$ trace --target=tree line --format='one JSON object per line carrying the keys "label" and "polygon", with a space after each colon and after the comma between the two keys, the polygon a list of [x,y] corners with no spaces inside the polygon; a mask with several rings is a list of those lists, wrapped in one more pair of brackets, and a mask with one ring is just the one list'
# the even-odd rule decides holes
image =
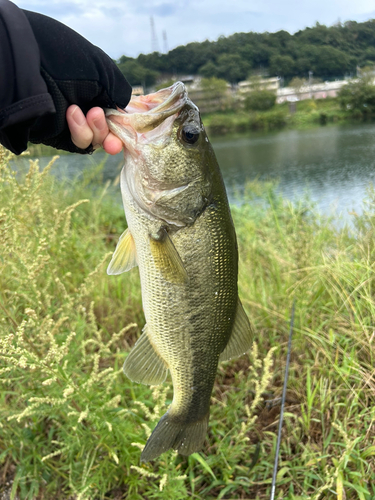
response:
{"label": "tree line", "polygon": [[228,37],[221,36],[215,41],[194,42],[183,46],[179,46],[165,54],[155,52],[148,54],[140,54],[136,59],[122,55],[116,63],[132,85],[142,84],[149,87],[158,80],[180,75],[198,74],[204,77],[213,77],[221,78],[232,84],[245,79],[250,75],[259,74],[282,77],[287,81],[296,76],[305,77],[311,71],[315,77],[329,80],[354,75],[356,68],[375,64],[375,19],[361,23],[351,21],[336,24],[330,27],[318,23],[313,27],[301,30],[292,35],[285,31],[279,31],[275,33],[236,33]]}

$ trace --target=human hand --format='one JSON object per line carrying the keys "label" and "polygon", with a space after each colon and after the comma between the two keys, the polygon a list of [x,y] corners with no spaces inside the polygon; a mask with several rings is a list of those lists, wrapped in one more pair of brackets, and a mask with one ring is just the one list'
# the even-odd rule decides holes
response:
{"label": "human hand", "polygon": [[106,123],[103,108],[126,108],[131,96],[131,87],[114,62],[100,49],[66,26],[46,16],[28,11],[24,11],[32,29],[39,48],[41,60],[41,74],[44,79],[55,106],[56,113],[43,116],[30,129],[30,142],[49,144],[56,148],[79,153],[90,153],[96,144],[103,145],[104,149],[112,155],[122,150],[122,143],[110,133]]}
{"label": "human hand", "polygon": [[76,105],[71,105],[67,110],[66,117],[71,135],[72,142],[80,149],[85,149],[92,144],[94,148],[101,146],[109,154],[114,155],[120,152],[123,146],[121,141],[113,134],[109,130],[103,109],[99,107],[94,107],[89,110],[86,117],[80,108]]}

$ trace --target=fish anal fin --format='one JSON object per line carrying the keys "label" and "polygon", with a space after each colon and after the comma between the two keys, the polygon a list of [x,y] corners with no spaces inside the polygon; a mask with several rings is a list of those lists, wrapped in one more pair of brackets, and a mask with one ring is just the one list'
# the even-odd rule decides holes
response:
{"label": "fish anal fin", "polygon": [[144,326],[143,332],[124,362],[123,371],[128,378],[135,382],[151,385],[159,385],[166,379],[168,368],[165,362],[162,358],[156,351],[149,339],[147,328],[147,325]]}
{"label": "fish anal fin", "polygon": [[135,246],[134,240],[128,228],[122,235],[121,235],[107,270],[107,275],[117,275],[128,271],[137,265],[136,247]]}
{"label": "fish anal fin", "polygon": [[236,314],[232,332],[228,342],[225,348],[219,357],[219,361],[225,361],[239,356],[247,352],[251,348],[253,335],[250,323],[239,298],[238,297]]}
{"label": "fish anal fin", "polygon": [[161,228],[156,234],[150,234],[150,242],[151,252],[156,266],[160,271],[164,279],[169,282],[176,284],[182,284],[188,282],[188,277],[183,263],[173,243],[173,242],[165,228]]}

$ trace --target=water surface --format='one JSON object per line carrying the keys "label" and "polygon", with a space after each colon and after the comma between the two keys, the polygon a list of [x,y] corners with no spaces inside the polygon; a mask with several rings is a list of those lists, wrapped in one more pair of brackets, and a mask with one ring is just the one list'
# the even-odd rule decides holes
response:
{"label": "water surface", "polygon": [[[230,201],[238,204],[246,181],[257,179],[263,180],[274,179],[279,181],[279,190],[287,199],[296,200],[304,196],[307,191],[323,214],[341,214],[347,219],[348,212],[353,210],[360,214],[367,187],[375,181],[375,124],[361,124],[359,125],[322,127],[303,131],[292,130],[269,134],[259,134],[246,137],[213,139],[212,141],[223,175]],[[65,155],[60,158],[53,168],[53,172],[59,177],[75,178],[84,168],[93,167],[105,160],[103,175],[98,175],[98,181],[117,178],[123,162],[122,154],[112,157],[98,151],[93,156],[83,155]],[[19,157],[16,162],[18,168],[24,168],[29,160]],[[40,163],[43,168],[48,163],[49,158],[41,158]]]}
{"label": "water surface", "polygon": [[353,126],[334,126],[302,131],[291,130],[269,135],[214,142],[215,151],[223,172],[230,197],[232,198],[237,189],[241,189],[246,179],[279,179],[279,189],[286,198],[293,200],[301,198],[308,192],[312,200],[316,201],[321,212],[325,214],[333,213],[347,215],[348,211],[354,210],[360,214],[367,187],[375,181],[375,125],[362,125]]}

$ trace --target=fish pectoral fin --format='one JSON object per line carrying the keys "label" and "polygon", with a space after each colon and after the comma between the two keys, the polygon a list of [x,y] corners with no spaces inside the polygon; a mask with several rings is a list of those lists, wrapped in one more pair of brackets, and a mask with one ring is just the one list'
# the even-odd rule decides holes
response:
{"label": "fish pectoral fin", "polygon": [[117,275],[128,271],[137,265],[137,260],[136,249],[133,237],[128,228],[120,237],[107,270],[107,275]]}
{"label": "fish pectoral fin", "polygon": [[123,366],[123,371],[128,378],[135,382],[151,385],[160,385],[166,378],[168,369],[167,365],[161,356],[156,351],[150,341],[147,331],[147,325],[145,325],[142,334],[126,359]]}
{"label": "fish pectoral fin", "polygon": [[225,361],[241,355],[247,352],[251,348],[252,342],[252,331],[250,323],[239,298],[238,299],[235,320],[230,338],[225,348],[219,357],[219,361]]}
{"label": "fish pectoral fin", "polygon": [[175,247],[171,238],[165,228],[161,228],[158,233],[150,235],[150,242],[151,252],[156,266],[160,271],[164,279],[169,282],[176,284],[182,284],[188,282],[188,277],[183,263],[180,256]]}

